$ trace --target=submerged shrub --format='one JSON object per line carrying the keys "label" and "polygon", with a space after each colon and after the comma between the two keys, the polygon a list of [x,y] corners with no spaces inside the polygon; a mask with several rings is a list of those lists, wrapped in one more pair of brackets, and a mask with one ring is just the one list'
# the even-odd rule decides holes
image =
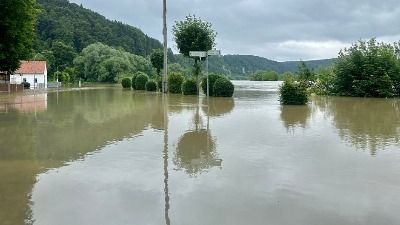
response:
{"label": "submerged shrub", "polygon": [[149,80],[145,85],[146,90],[149,91],[157,91],[157,82],[154,80]]}
{"label": "submerged shrub", "polygon": [[169,93],[173,93],[178,94],[182,93],[182,84],[184,80],[184,78],[182,74],[178,72],[172,72],[174,73],[170,73],[168,77],[168,89]]}
{"label": "submerged shrub", "polygon": [[137,73],[136,73],[132,76],[131,83],[132,88],[135,89],[136,87],[135,85],[136,81],[135,83],[136,79],[136,78],[139,73],[138,71]]}
{"label": "submerged shrub", "polygon": [[131,78],[126,77],[122,79],[121,83],[123,88],[131,88],[132,82],[131,83]]}
{"label": "submerged shrub", "polygon": [[213,95],[211,96],[220,97],[232,97],[232,96],[234,92],[234,86],[231,81],[227,78],[225,77],[221,77],[215,81],[212,87],[213,91]]}
{"label": "submerged shrub", "polygon": [[193,78],[189,78],[184,81],[182,85],[182,90],[184,95],[197,95],[197,83],[195,79]]}
{"label": "submerged shrub", "polygon": [[289,81],[285,81],[281,87],[280,88],[280,100],[281,104],[286,105],[306,105],[308,101],[307,87],[305,83],[303,82],[297,83]]}
{"label": "submerged shrub", "polygon": [[[219,79],[220,78],[224,78],[224,76],[216,74],[209,74],[209,95],[214,97],[213,88],[215,81]],[[207,95],[207,76],[204,76],[202,79],[201,83],[201,87],[204,94]]]}
{"label": "submerged shrub", "polygon": [[145,86],[149,79],[148,75],[146,73],[142,72],[138,72],[136,77],[135,80],[135,89],[138,90],[146,90]]}

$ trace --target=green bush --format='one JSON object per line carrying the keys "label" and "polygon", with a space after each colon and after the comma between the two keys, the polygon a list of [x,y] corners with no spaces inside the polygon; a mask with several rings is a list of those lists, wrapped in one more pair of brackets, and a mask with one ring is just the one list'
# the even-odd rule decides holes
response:
{"label": "green bush", "polygon": [[29,89],[30,87],[30,83],[28,82],[22,82],[24,89]]}
{"label": "green bush", "polygon": [[157,76],[156,81],[158,90],[162,91],[162,87],[163,77],[161,76]]}
{"label": "green bush", "polygon": [[[214,84],[216,80],[224,76],[216,74],[209,74],[209,94],[210,96],[214,96],[213,89]],[[206,76],[202,78],[201,85],[202,90],[205,95],[207,95],[207,76]]]}
{"label": "green bush", "polygon": [[184,81],[182,85],[182,90],[184,95],[197,95],[197,83],[195,79],[193,78],[189,78]]}
{"label": "green bush", "polygon": [[131,78],[127,77],[126,77],[122,79],[121,83],[123,88],[131,88],[132,83]]}
{"label": "green bush", "polygon": [[149,91],[157,91],[157,82],[154,80],[149,80],[145,85],[146,90]]}
{"label": "green bush", "polygon": [[149,79],[148,75],[143,72],[138,72],[136,77],[135,80],[135,89],[138,90],[146,90],[146,87],[145,86]]}
{"label": "green bush", "polygon": [[306,105],[308,101],[307,87],[305,83],[303,82],[297,83],[289,81],[285,81],[281,87],[280,88],[280,100],[281,104],[286,105]]}
{"label": "green bush", "polygon": [[168,79],[168,89],[169,93],[182,93],[182,84],[184,80],[184,78],[182,74],[178,72],[174,72],[174,73],[169,74]]}
{"label": "green bush", "polygon": [[139,73],[140,75],[140,72],[136,72],[133,76],[131,80],[131,84],[133,89],[136,89],[136,85],[135,87],[136,82],[136,78]]}
{"label": "green bush", "polygon": [[213,91],[213,95],[211,96],[220,97],[232,97],[232,96],[234,92],[234,86],[231,81],[227,78],[225,77],[221,77],[215,81],[213,87],[212,86]]}

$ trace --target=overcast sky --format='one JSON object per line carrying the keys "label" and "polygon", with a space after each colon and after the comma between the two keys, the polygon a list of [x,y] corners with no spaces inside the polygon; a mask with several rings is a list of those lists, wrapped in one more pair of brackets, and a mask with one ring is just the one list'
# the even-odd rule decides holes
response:
{"label": "overcast sky", "polygon": [[[220,49],[223,55],[230,54],[246,54],[255,55],[278,61],[306,60],[330,58],[337,57],[339,50],[349,46],[359,40],[367,40],[375,36],[379,42],[393,43],[400,40],[400,0],[394,0],[306,0],[302,1],[296,0],[167,0],[168,47],[177,52],[176,45],[172,40],[172,27],[176,21],[183,21],[189,13],[211,23],[213,28],[217,33],[217,49]],[[162,0],[69,0],[103,15],[109,19],[116,20],[139,28],[147,35],[162,41]]]}

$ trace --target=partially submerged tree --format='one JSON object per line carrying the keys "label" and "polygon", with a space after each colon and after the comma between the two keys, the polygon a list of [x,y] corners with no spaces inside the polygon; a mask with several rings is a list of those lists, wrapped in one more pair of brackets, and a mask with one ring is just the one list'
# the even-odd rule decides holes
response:
{"label": "partially submerged tree", "polygon": [[[216,36],[216,32],[212,28],[211,23],[202,20],[194,15],[188,15],[184,21],[176,21],[176,24],[173,26],[172,31],[174,37],[174,41],[176,42],[178,50],[182,54],[186,57],[190,57],[189,51],[207,51],[212,49],[216,45],[215,40]],[[194,72],[196,76],[198,84],[198,77],[201,70],[196,68],[200,68],[198,65],[199,57],[194,57],[195,61],[194,66]]]}
{"label": "partially submerged tree", "polygon": [[372,97],[391,97],[400,95],[400,64],[398,58],[399,51],[397,43],[393,45],[382,43],[377,43],[376,39],[372,38],[368,42],[360,41],[349,48],[340,51],[339,56],[334,65],[336,77],[334,82],[335,86],[335,94],[349,96]]}

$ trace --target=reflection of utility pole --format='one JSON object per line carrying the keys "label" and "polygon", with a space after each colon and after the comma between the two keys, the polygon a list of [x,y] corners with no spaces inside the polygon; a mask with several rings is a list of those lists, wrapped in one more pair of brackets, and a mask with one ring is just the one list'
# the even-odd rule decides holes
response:
{"label": "reflection of utility pole", "polygon": [[167,98],[169,96],[163,95],[164,121],[164,147],[163,151],[164,167],[164,185],[165,205],[165,219],[166,225],[170,225],[169,212],[170,205],[169,203],[169,199],[168,178],[169,178],[168,171],[168,113],[167,109],[168,105]]}
{"label": "reflection of utility pole", "polygon": [[163,0],[163,39],[164,43],[163,45],[164,49],[163,54],[163,78],[162,91],[163,93],[167,93],[168,88],[167,90],[168,84],[167,86],[168,72],[168,66],[167,59],[168,59],[167,55],[168,51],[167,46],[167,30],[166,13],[167,9],[166,8],[166,0]]}

